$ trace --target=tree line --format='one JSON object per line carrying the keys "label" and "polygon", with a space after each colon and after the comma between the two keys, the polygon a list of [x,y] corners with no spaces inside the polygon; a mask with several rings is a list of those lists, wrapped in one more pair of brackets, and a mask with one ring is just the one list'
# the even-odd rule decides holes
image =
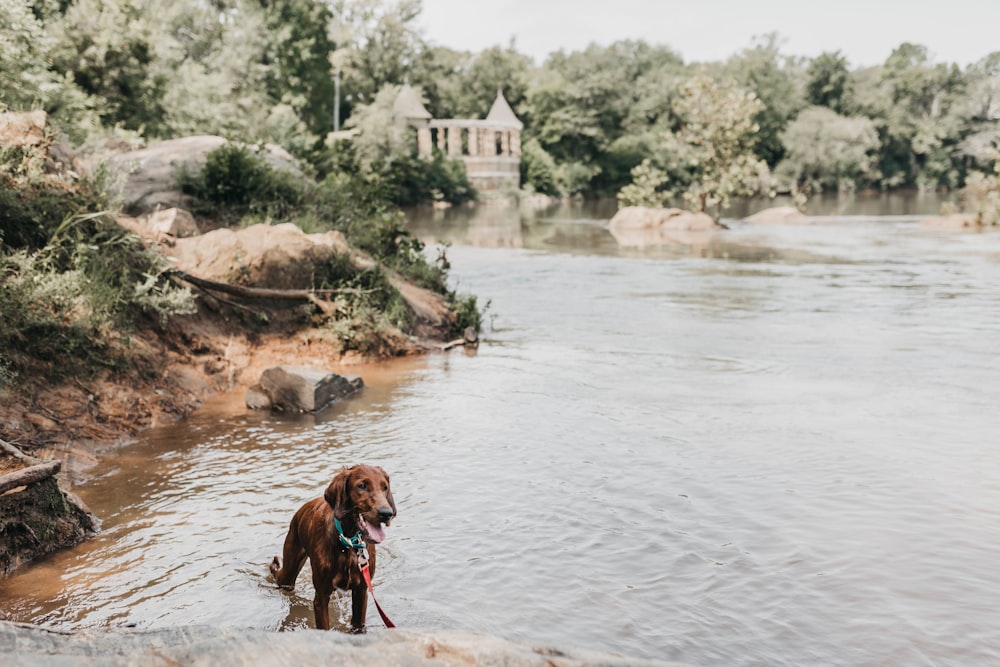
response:
{"label": "tree line", "polygon": [[[192,134],[217,134],[249,142],[282,143],[322,173],[359,166],[395,183],[401,198],[420,199],[456,180],[453,168],[415,192],[408,182],[424,173],[407,162],[407,146],[376,137],[394,86],[407,82],[419,89],[434,117],[483,117],[500,88],[524,124],[522,182],[529,189],[547,194],[624,197],[624,201],[654,201],[685,193],[695,208],[724,207],[727,195],[780,190],[807,193],[829,190],[962,187],[971,173],[993,171],[1000,142],[1000,50],[969,66],[934,61],[926,46],[901,43],[880,66],[854,67],[840,51],[807,58],[782,53],[780,37],[768,34],[722,62],[688,63],[670,47],[629,40],[570,52],[555,51],[539,64],[511,43],[468,53],[429,43],[419,29],[420,0],[0,0],[0,107],[46,109],[78,144],[111,134],[156,139]],[[348,126],[366,128],[369,144],[329,142],[336,116]]]}

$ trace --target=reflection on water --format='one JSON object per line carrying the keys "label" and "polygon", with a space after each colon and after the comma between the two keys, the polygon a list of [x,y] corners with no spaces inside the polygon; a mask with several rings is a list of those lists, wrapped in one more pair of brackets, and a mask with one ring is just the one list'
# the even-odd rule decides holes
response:
{"label": "reflection on water", "polygon": [[[104,520],[104,534],[0,584],[4,616],[63,628],[200,623],[294,630],[312,626],[311,589],[307,572],[293,595],[275,590],[264,576],[295,509],[319,493],[339,466],[363,460],[389,470],[400,512],[380,550],[379,599],[400,627],[457,628],[705,665],[999,664],[1000,452],[995,445],[1000,374],[995,338],[1000,326],[1000,234],[951,234],[921,228],[913,219],[837,219],[790,228],[735,224],[698,252],[622,248],[607,231],[606,218],[565,210],[518,218],[517,227],[448,218],[414,225],[421,238],[452,240],[449,257],[460,288],[492,301],[490,324],[477,354],[449,353],[362,370],[365,392],[314,419],[246,413],[237,399],[207,407],[188,423],[156,431],[106,460],[103,476],[77,490]],[[502,230],[494,244],[478,231],[491,225]]]}
{"label": "reflection on water", "polygon": [[[509,206],[441,209],[417,209],[410,212],[411,230],[424,241],[494,248],[557,249],[562,252],[627,256],[720,258],[741,261],[815,261],[809,251],[802,248],[788,250],[792,255],[784,256],[781,249],[761,247],[755,240],[748,245],[734,240],[733,235],[719,232],[697,232],[653,229],[608,231],[608,222],[618,209],[614,200],[562,202],[539,208]],[[915,222],[938,213],[951,196],[935,193],[899,192],[862,195],[824,195],[810,200],[807,212],[812,225],[835,222],[846,224],[870,221],[875,216],[884,223]],[[722,220],[726,225],[735,228],[748,225],[742,219],[766,207],[791,205],[787,198],[778,197],[772,200],[754,200],[737,202]]]}

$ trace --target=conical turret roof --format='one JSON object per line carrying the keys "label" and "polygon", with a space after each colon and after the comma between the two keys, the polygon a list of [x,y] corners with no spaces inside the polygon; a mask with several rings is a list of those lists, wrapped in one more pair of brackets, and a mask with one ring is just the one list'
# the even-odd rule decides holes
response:
{"label": "conical turret roof", "polygon": [[427,110],[424,106],[417,91],[411,87],[407,82],[401,87],[393,106],[393,115],[398,118],[402,118],[410,120],[428,120],[432,118],[431,114]]}
{"label": "conical turret roof", "polygon": [[523,129],[523,124],[517,117],[502,93],[502,90],[498,90],[497,96],[485,120],[495,123],[506,125],[519,129]]}

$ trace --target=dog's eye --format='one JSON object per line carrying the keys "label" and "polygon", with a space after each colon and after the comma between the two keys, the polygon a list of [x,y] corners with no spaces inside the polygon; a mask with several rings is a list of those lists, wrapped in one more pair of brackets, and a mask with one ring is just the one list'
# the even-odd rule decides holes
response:
{"label": "dog's eye", "polygon": [[367,486],[367,482],[362,482],[357,485],[357,487],[361,490],[367,490],[368,484]]}

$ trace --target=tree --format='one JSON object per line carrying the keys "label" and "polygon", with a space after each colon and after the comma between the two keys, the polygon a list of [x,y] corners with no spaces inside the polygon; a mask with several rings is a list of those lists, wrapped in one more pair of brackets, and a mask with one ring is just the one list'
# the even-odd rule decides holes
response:
{"label": "tree", "polygon": [[262,6],[266,39],[262,63],[266,68],[267,93],[273,104],[283,104],[292,109],[314,137],[320,137],[333,129],[334,84],[329,55],[335,48],[327,29],[333,17],[326,3],[315,0],[258,0]]}
{"label": "tree", "polygon": [[144,19],[142,7],[131,0],[77,0],[61,15],[55,16],[48,27],[49,34],[57,38],[51,55],[53,69],[71,74],[77,86],[98,102],[97,110],[103,124],[138,131],[147,129],[155,135],[162,126],[165,116],[162,101],[165,81],[153,68],[154,56],[152,25]]}
{"label": "tree", "polygon": [[880,93],[885,100],[876,104],[872,115],[882,116],[880,131],[883,147],[881,169],[888,185],[916,185],[923,188],[958,185],[959,175],[951,160],[951,154],[956,151],[965,132],[966,114],[959,103],[965,96],[966,81],[955,65],[933,64],[925,46],[905,43],[895,49],[881,69]]}
{"label": "tree", "polygon": [[802,74],[796,62],[780,54],[780,39],[778,33],[770,33],[757,38],[751,48],[746,49],[726,63],[722,76],[730,76],[742,87],[753,92],[763,105],[754,118],[758,128],[754,153],[772,167],[783,158],[784,150],[780,137],[788,123],[805,104],[802,91]]}
{"label": "tree", "polygon": [[840,51],[822,53],[811,61],[807,69],[806,98],[812,105],[826,107],[837,113],[845,113],[848,107],[851,88],[851,80],[847,60]]}
{"label": "tree", "polygon": [[676,171],[686,172],[689,183],[683,196],[689,207],[698,212],[710,212],[717,221],[734,196],[749,196],[763,191],[768,181],[769,172],[766,163],[753,154],[759,128],[754,119],[764,106],[754,93],[745,90],[731,81],[717,82],[703,73],[695,76],[681,86],[674,110],[681,124],[676,133],[666,133],[662,149]]}
{"label": "tree", "polygon": [[424,45],[415,24],[421,10],[421,0],[333,0],[331,4],[333,19],[330,27],[332,40],[338,49],[334,56],[337,65],[341,67],[345,105],[348,117],[355,105],[372,103],[377,93],[387,84],[404,84],[415,68]]}
{"label": "tree", "polygon": [[805,185],[815,190],[833,189],[850,190],[867,181],[874,181],[877,175],[875,168],[880,143],[874,123],[868,118],[842,116],[825,107],[816,106],[805,109],[783,132],[782,140],[786,148],[786,158],[775,168],[778,179],[787,179],[791,185]]}
{"label": "tree", "polygon": [[673,191],[668,189],[670,178],[668,174],[654,165],[648,157],[630,171],[632,182],[622,188],[617,195],[619,207],[634,206],[641,206],[655,208],[665,207],[673,196]]}
{"label": "tree", "polygon": [[406,128],[394,122],[393,107],[400,90],[399,86],[388,84],[379,91],[371,104],[359,106],[348,121],[346,127],[358,129],[356,136],[351,140],[357,165],[362,172],[387,174],[393,163],[409,155],[413,152]]}
{"label": "tree", "polygon": [[[568,54],[561,51],[552,54],[535,76],[529,89],[525,106],[528,131],[559,164],[563,188],[571,192],[608,193],[617,191],[628,179],[628,171],[645,157],[628,150],[628,145],[617,145],[627,150],[620,153],[612,150],[618,140],[643,124],[640,116],[629,116],[633,106],[649,88],[637,86],[639,80],[665,69],[680,69],[680,57],[667,48],[651,46],[641,41],[621,41],[606,47],[591,45],[582,51]],[[649,110],[654,122],[660,118],[659,110]]]}

